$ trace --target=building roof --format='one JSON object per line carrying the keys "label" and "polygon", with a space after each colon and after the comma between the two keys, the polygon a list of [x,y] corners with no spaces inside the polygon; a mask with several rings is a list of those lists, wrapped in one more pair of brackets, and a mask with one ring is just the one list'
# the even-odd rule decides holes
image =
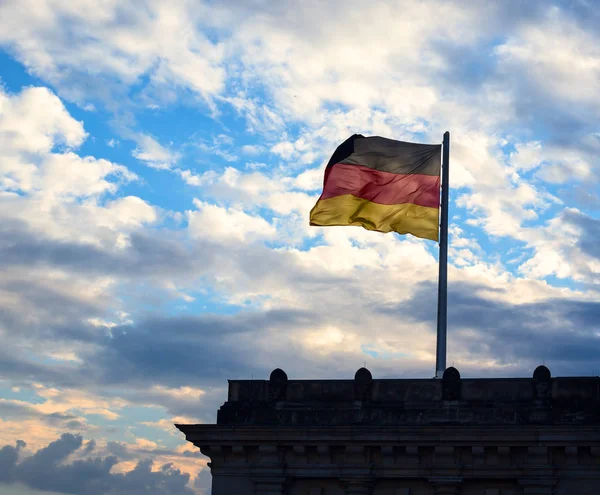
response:
{"label": "building roof", "polygon": [[462,378],[456,368],[448,368],[441,379],[374,379],[366,368],[359,369],[352,380],[289,380],[285,372],[279,369],[273,370],[269,380],[230,380],[228,399],[218,412],[217,425],[274,426],[332,426],[371,425],[375,426],[432,425],[525,425],[529,424],[564,425],[574,424],[600,425],[600,377],[552,377],[547,367],[539,366],[531,378]]}

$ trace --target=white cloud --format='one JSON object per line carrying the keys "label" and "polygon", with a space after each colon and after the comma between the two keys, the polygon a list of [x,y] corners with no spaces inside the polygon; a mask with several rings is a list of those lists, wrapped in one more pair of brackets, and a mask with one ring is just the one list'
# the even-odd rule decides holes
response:
{"label": "white cloud", "polygon": [[[589,245],[591,236],[595,241],[595,231],[588,232],[583,226],[587,223],[594,223],[593,219],[587,217],[577,210],[572,208],[566,208],[549,221],[544,228],[529,232],[527,237],[529,246],[534,249],[534,254],[519,266],[520,271],[528,277],[541,278],[553,275],[560,279],[570,279],[581,282],[596,284],[600,284],[600,259],[582,247],[582,243]],[[590,224],[589,228],[594,229]]]}
{"label": "white cloud", "polygon": [[283,158],[287,159],[291,158],[294,153],[295,149],[294,145],[287,141],[283,141],[278,143],[271,148],[270,152],[277,154]]}
{"label": "white cloud", "polygon": [[264,147],[260,145],[245,145],[243,146],[242,146],[241,150],[243,154],[253,156],[261,154],[264,150]]}
{"label": "white cloud", "polygon": [[170,388],[160,385],[154,385],[150,390],[151,395],[155,393],[164,397],[166,403],[168,399],[172,399],[182,401],[188,401],[192,405],[197,402],[200,397],[206,393],[204,390],[187,386],[183,386],[176,388]]}
{"label": "white cloud", "polygon": [[576,180],[581,181],[593,179],[594,166],[593,162],[595,158],[580,144],[579,148],[553,145],[544,146],[538,141],[524,143],[517,143],[515,152],[510,154],[511,164],[518,170],[527,171],[537,169],[536,176],[549,183],[562,184]]}
{"label": "white cloud", "polygon": [[106,160],[89,157],[82,158],[77,154],[71,152],[62,154],[51,154],[43,162],[40,168],[41,176],[38,188],[43,194],[47,194],[81,198],[116,192],[119,184],[107,180],[107,176],[114,176],[121,177],[125,181],[133,180],[138,177],[122,166],[116,165]]}
{"label": "white cloud", "polygon": [[[267,172],[252,171],[245,173],[229,166],[220,174],[213,172],[207,172],[193,181],[206,187],[205,193],[211,196],[227,200],[231,202],[242,204],[247,208],[266,207],[280,214],[288,214],[294,211],[304,212],[308,210],[313,198],[303,192],[296,192],[292,190],[296,185],[297,179],[289,176],[283,176],[278,173],[271,174]],[[307,178],[306,176],[299,180],[301,185],[306,184]]]}
{"label": "white cloud", "polygon": [[[200,186],[205,195],[248,212],[255,212],[261,208],[269,209],[274,218],[269,222],[277,231],[277,242],[286,242],[292,245],[301,241],[306,237],[316,237],[317,231],[308,227],[308,214],[317,199],[303,191],[296,191],[301,188],[297,184],[297,180],[292,176],[282,175],[282,172],[261,172],[255,171],[243,172],[228,166],[222,173],[208,172],[200,176],[186,176],[186,181]],[[300,182],[300,186],[306,185],[308,176],[304,176]]]}
{"label": "white cloud", "polygon": [[70,239],[91,243],[115,242],[116,237],[146,223],[153,223],[157,217],[155,209],[139,198],[132,196],[105,201],[106,196],[116,193],[122,183],[136,180],[137,176],[121,165],[90,156],[82,157],[74,151],[87,136],[82,123],[72,118],[58,98],[45,88],[26,88],[19,94],[11,95],[0,91],[0,142],[4,143],[0,148],[0,183],[3,189],[19,194],[6,194],[0,198],[0,202],[3,206],[0,216],[5,220],[18,219],[38,231],[55,238]]}
{"label": "white cloud", "polygon": [[335,327],[325,327],[305,332],[304,334],[300,333],[294,337],[299,340],[301,344],[310,350],[325,355],[330,354],[334,351],[339,351],[354,352],[359,345],[359,339],[357,335]]}
{"label": "white cloud", "polygon": [[187,146],[208,154],[217,156],[229,162],[237,161],[238,157],[236,152],[233,148],[234,142],[231,136],[224,134],[220,134],[213,137],[209,140],[203,138],[199,138],[194,135],[187,144]]}
{"label": "white cloud", "polygon": [[[435,39],[444,39],[448,43],[460,45],[472,43],[484,28],[478,23],[477,8],[439,2],[426,3],[409,1],[403,2],[401,10],[383,2],[372,2],[368,5],[357,2],[304,2],[300,8],[284,3],[280,8],[249,17],[236,31],[234,39],[244,54],[248,79],[254,79],[256,74],[261,74],[261,81],[274,91],[277,103],[294,115],[313,120],[324,102],[338,102],[352,106],[366,107],[395,101],[405,114],[408,105],[418,112],[435,102],[436,97],[426,77],[444,65],[444,61],[429,44]],[[336,25],[353,26],[350,30],[331,29],[329,20],[336,18]],[[403,79],[401,84],[396,83],[395,77]],[[364,70],[367,59],[369,70]],[[382,73],[392,77],[381,77]]]}
{"label": "white cloud", "polygon": [[170,168],[175,164],[179,157],[178,153],[174,153],[161,145],[157,140],[150,136],[145,134],[139,134],[134,137],[137,147],[132,153],[135,158],[144,162],[152,168],[165,170]]}
{"label": "white cloud", "polygon": [[235,95],[223,97],[223,102],[229,103],[237,112],[245,117],[247,122],[248,131],[252,133],[259,133],[271,140],[274,134],[283,132],[285,128],[285,121],[281,114],[270,108],[263,102],[258,101],[244,93],[239,93]]}
{"label": "white cloud", "polygon": [[[521,226],[524,221],[532,219],[537,215],[536,210],[542,209],[548,205],[548,198],[526,182],[517,177],[511,177],[508,170],[504,167],[499,149],[495,140],[478,133],[465,136],[463,143],[455,147],[460,160],[473,178],[470,187],[471,191],[463,193],[457,198],[456,205],[466,208],[473,217],[468,220],[482,226],[488,234],[495,236],[504,236],[520,238]],[[471,138],[469,147],[465,146]]]}
{"label": "white cloud", "polygon": [[110,420],[118,419],[119,415],[116,411],[120,410],[128,404],[125,400],[115,397],[109,399],[105,399],[94,394],[80,390],[48,388],[42,384],[34,384],[35,394],[46,400],[42,403],[38,404],[32,404],[30,407],[45,414],[60,413],[64,413],[70,411],[79,411],[84,414],[97,414],[105,417]]}
{"label": "white cloud", "polygon": [[196,174],[190,170],[183,170],[179,169],[177,172],[185,183],[192,186],[199,186],[207,183],[212,180],[211,175],[206,173],[202,175]]}
{"label": "white cloud", "polygon": [[306,170],[297,176],[294,181],[294,185],[298,188],[307,191],[315,191],[321,188],[323,182],[324,168],[318,167],[320,168],[315,168]]}
{"label": "white cloud", "polygon": [[21,153],[27,152],[34,153],[47,153],[57,146],[63,146],[75,148],[81,145],[87,136],[82,123],[71,117],[58,97],[46,88],[40,87],[30,87],[15,95],[8,94],[0,88],[0,148],[4,154],[9,154],[11,150],[17,150]]}
{"label": "white cloud", "polygon": [[252,216],[237,208],[225,208],[197,200],[193,200],[197,209],[188,212],[189,231],[194,237],[211,238],[226,242],[232,240],[243,241],[272,238],[276,233],[275,228],[260,216]]}
{"label": "white cloud", "polygon": [[542,22],[526,23],[503,44],[496,49],[497,54],[510,71],[517,71],[521,76],[531,80],[536,87],[558,97],[563,101],[568,101],[587,104],[598,108],[600,103],[598,99],[598,88],[600,84],[600,51],[598,44],[597,33],[588,32],[570,18],[568,13],[558,7],[554,6],[549,9],[546,19]]}
{"label": "white cloud", "polygon": [[99,6],[94,2],[86,1],[75,4],[57,4],[49,0],[40,2],[31,0],[19,4],[5,3],[0,8],[0,19],[4,20],[0,33],[0,43],[9,46],[12,52],[35,74],[53,82],[70,98],[83,103],[89,95],[104,97],[108,95],[112,86],[119,85],[131,86],[140,83],[144,75],[149,80],[142,88],[147,97],[160,101],[168,97],[171,90],[183,87],[204,98],[209,98],[220,91],[224,84],[224,71],[220,66],[223,55],[223,47],[210,41],[195,26],[205,24],[211,17],[202,3],[175,2],[168,7],[160,2],[148,1],[142,9],[130,7],[123,9],[119,2],[110,0]]}
{"label": "white cloud", "polygon": [[140,198],[135,196],[126,196],[105,203],[104,208],[96,208],[93,204],[88,205],[89,208],[97,211],[92,211],[99,227],[106,227],[121,231],[126,231],[140,227],[145,224],[152,224],[158,220],[158,215],[156,209],[148,203]]}

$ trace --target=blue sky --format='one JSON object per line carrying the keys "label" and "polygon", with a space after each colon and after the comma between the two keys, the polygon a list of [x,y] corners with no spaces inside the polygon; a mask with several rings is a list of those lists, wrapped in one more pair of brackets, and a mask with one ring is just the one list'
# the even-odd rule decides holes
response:
{"label": "blue sky", "polygon": [[310,228],[307,216],[321,189],[323,167],[336,146],[354,132],[425,143],[441,142],[443,131],[451,131],[451,173],[448,360],[466,376],[529,376],[542,361],[557,375],[598,375],[600,295],[599,159],[600,153],[600,20],[589,2],[508,1],[491,5],[471,1],[169,2],[63,2],[28,0],[0,4],[0,295],[0,456],[5,462],[0,481],[18,493],[92,493],[89,479],[72,474],[72,485],[61,484],[65,469],[95,469],[93,477],[116,490],[130,490],[131,479],[145,478],[146,494],[205,494],[209,483],[206,461],[172,426],[174,422],[215,422],[217,408],[225,401],[227,378],[266,378],[274,367],[283,367],[292,378],[349,378],[364,362],[376,377],[431,377],[434,371],[437,264],[437,244],[412,237],[374,233],[357,228]]}

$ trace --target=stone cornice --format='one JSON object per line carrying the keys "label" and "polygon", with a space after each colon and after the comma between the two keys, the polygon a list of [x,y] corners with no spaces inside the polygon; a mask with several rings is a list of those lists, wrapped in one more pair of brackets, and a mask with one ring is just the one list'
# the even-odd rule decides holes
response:
{"label": "stone cornice", "polygon": [[542,443],[547,445],[576,446],[585,445],[599,447],[600,443],[600,426],[579,425],[575,428],[562,425],[526,425],[522,426],[502,425],[489,426],[485,425],[403,426],[331,426],[327,427],[243,426],[209,425],[204,424],[190,425],[177,424],[176,427],[185,434],[187,439],[192,442],[218,440],[224,443],[239,444],[246,440],[262,444],[269,444],[286,442],[297,443],[330,444],[338,441],[344,443],[349,441],[378,444],[384,443],[421,444],[428,443],[432,445],[442,444],[461,445],[507,445],[516,446]]}

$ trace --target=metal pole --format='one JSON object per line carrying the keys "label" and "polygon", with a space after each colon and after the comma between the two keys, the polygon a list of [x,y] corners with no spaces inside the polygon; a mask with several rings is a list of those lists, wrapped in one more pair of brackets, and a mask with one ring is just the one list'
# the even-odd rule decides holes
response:
{"label": "metal pole", "polygon": [[449,146],[450,136],[449,132],[445,132],[443,136],[443,152],[441,177],[442,181],[441,186],[441,209],[440,228],[439,251],[438,305],[437,328],[436,361],[436,378],[441,378],[446,368],[447,332],[447,263],[448,241],[448,214],[449,192]]}

